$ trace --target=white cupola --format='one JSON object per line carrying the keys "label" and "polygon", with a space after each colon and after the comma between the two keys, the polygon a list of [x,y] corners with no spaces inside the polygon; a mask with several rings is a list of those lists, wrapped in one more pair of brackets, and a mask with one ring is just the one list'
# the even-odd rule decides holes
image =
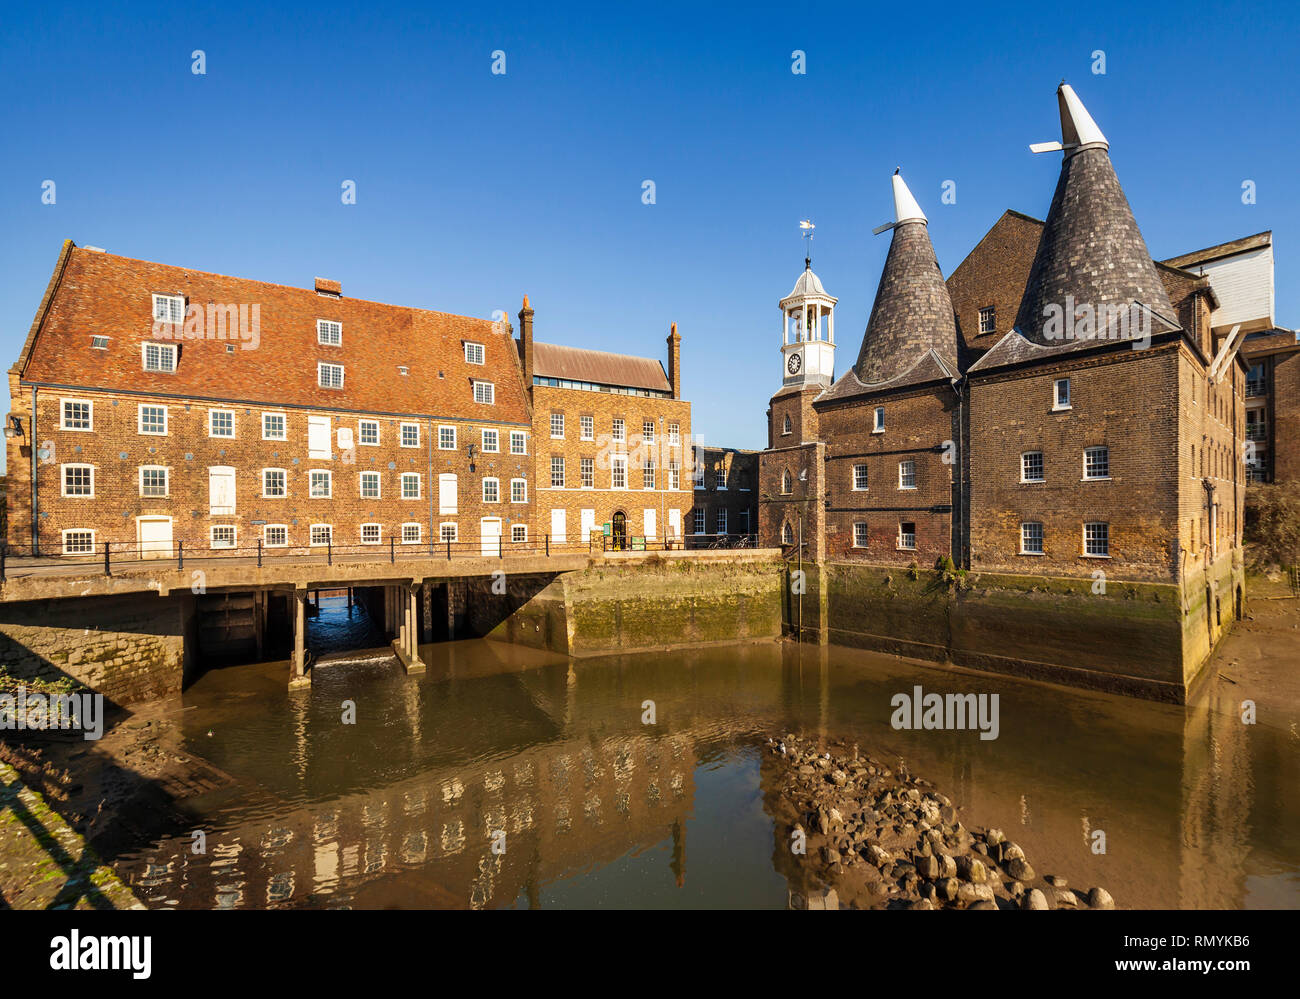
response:
{"label": "white cupola", "polygon": [[828,387],[834,381],[834,309],[838,299],[827,294],[820,280],[811,269],[810,259],[806,258],[804,271],[797,280],[791,293],[779,302],[782,313],[782,339],[783,387],[821,386]]}

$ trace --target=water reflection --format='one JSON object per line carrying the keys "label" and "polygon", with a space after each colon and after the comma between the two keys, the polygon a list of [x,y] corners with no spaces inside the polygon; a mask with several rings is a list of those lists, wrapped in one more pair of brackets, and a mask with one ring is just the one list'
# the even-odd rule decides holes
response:
{"label": "water reflection", "polygon": [[[1215,694],[1189,710],[977,674],[956,674],[852,650],[755,644],[575,662],[496,642],[476,641],[425,646],[426,676],[407,679],[389,657],[335,664],[317,671],[311,692],[287,693],[282,662],[220,671],[205,676],[185,695],[187,747],[238,779],[238,786],[182,803],[208,835],[207,855],[192,855],[188,836],[144,845],[118,863],[147,904],[213,907],[783,906],[805,876],[789,861],[787,830],[775,828],[765,796],[776,791],[776,777],[756,747],[770,731],[798,731],[838,740],[926,777],[968,810],[969,824],[997,825],[1022,844],[1040,873],[1060,873],[1079,886],[1106,885],[1121,906],[1181,907],[1295,906],[1300,900],[1295,822],[1296,757],[1284,732],[1263,724],[1247,729]],[[999,739],[981,742],[976,732],[896,731],[889,726],[891,696],[920,683],[926,690],[1001,694]],[[356,725],[341,724],[344,701],[356,703]],[[655,701],[657,725],[641,724],[646,700]],[[1092,852],[1098,830],[1105,833],[1106,854]]]}

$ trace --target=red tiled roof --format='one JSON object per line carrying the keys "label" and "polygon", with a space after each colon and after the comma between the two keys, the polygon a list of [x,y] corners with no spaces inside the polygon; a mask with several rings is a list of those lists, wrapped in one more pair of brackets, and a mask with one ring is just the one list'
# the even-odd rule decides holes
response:
{"label": "red tiled roof", "polygon": [[538,376],[624,387],[671,391],[671,387],[661,362],[649,358],[543,343],[534,341],[534,374]]}
{"label": "red tiled roof", "polygon": [[[39,316],[16,367],[24,382],[267,404],[482,420],[528,424],[529,414],[517,348],[506,327],[487,320],[318,294],[313,290],[218,275],[71,247],[61,278],[56,270],[48,311]],[[153,335],[152,298],[154,294],[184,294],[189,306],[244,305],[261,307],[258,338],[156,340]],[[178,369],[172,374],[143,371],[142,346],[145,342],[180,343]],[[317,361],[343,364],[345,373],[343,389],[327,389],[317,386]],[[342,324],[342,346],[328,347],[317,342],[317,319],[337,321]],[[495,405],[474,403],[472,379],[494,382]],[[467,364],[463,344],[467,339],[484,344],[485,365]],[[110,337],[108,350],[91,348],[92,334]]]}

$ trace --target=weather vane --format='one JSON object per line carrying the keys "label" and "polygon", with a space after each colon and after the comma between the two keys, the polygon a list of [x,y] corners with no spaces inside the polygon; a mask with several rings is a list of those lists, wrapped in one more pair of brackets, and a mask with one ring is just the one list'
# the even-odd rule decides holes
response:
{"label": "weather vane", "polygon": [[800,221],[799,225],[801,232],[801,238],[808,241],[808,245],[806,249],[806,257],[805,259],[806,267],[810,267],[811,257],[811,242],[813,238],[815,227],[814,223],[807,219]]}

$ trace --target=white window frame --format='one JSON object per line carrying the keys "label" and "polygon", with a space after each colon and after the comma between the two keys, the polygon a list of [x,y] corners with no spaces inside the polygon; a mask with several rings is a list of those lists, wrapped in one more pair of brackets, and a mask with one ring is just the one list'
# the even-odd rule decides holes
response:
{"label": "white window frame", "polygon": [[[440,522],[439,527],[439,542],[443,544],[449,543],[458,543],[458,527],[457,522]],[[447,531],[450,527],[450,532]]]}
{"label": "white window frame", "polygon": [[563,440],[565,437],[565,414],[562,412],[551,412],[549,419],[550,438],[554,440]]}
{"label": "white window frame", "polygon": [[[233,524],[215,524],[209,526],[209,535],[210,549],[215,550],[229,550],[237,548],[238,544],[238,532],[237,525]],[[216,541],[216,533],[219,531],[225,531],[230,530],[231,538],[229,544],[218,544]]]}
{"label": "white window frame", "polygon": [[[288,525],[284,524],[267,524],[263,526],[263,546],[269,548],[288,547],[289,531]],[[284,541],[280,543],[270,541],[268,536],[270,531],[279,529],[284,531]]]}
{"label": "white window frame", "polygon": [[586,489],[590,489],[594,488],[594,480],[595,460],[591,457],[580,457],[580,488]]}
{"label": "white window frame", "polygon": [[[901,490],[914,490],[917,488],[916,481],[916,464],[915,459],[906,459],[899,462],[899,483],[898,488]],[[905,470],[907,466],[911,466],[910,476],[912,481],[910,485],[905,482],[907,476]]]}
{"label": "white window frame", "polygon": [[[868,466],[864,463],[859,463],[852,466],[852,491],[869,491],[869,475]],[[859,477],[862,481],[859,485]]]}
{"label": "white window frame", "polygon": [[692,519],[693,533],[697,535],[701,535],[705,533],[706,525],[706,511],[704,507],[697,505],[692,509]]}
{"label": "white window frame", "polygon": [[[169,427],[169,409],[167,405],[151,404],[139,404],[137,411],[137,431],[138,435],[155,436],[167,436]],[[144,429],[143,418],[143,412],[145,408],[162,410],[163,427],[161,431]]]}
{"label": "white window frame", "polygon": [[[61,555],[94,555],[96,546],[96,530],[85,528],[70,528],[61,530]],[[90,546],[88,550],[69,551],[68,535],[90,535]]]}
{"label": "white window frame", "polygon": [[[178,356],[179,344],[164,344],[147,341],[142,344],[142,370],[153,373],[166,373],[171,374],[176,372],[178,365]],[[170,367],[165,367],[160,364],[150,367],[149,362],[150,349],[158,351],[158,358],[161,363],[163,357],[170,357]]]}
{"label": "white window frame", "polygon": [[[308,495],[308,499],[332,499],[332,471],[327,469],[310,469],[308,472],[308,486],[309,490]],[[323,495],[318,494],[315,487],[314,478],[317,475],[325,475],[326,491]]]}
{"label": "white window frame", "polygon": [[[1064,411],[1072,409],[1072,389],[1070,377],[1054,379],[1052,393],[1052,411]],[[1060,400],[1061,387],[1063,384],[1065,389],[1065,400],[1062,404]]]}
{"label": "white window frame", "polygon": [[485,348],[484,344],[472,341],[464,341],[464,347],[465,361],[470,364],[481,365],[485,365]]}
{"label": "white window frame", "polygon": [[[309,547],[324,547],[328,545],[332,546],[332,524],[326,523],[314,523],[309,526]],[[316,540],[316,533],[318,529],[323,529],[328,533],[327,540],[320,541]]]}
{"label": "white window frame", "polygon": [[[420,473],[410,472],[405,472],[401,474],[399,482],[400,496],[401,500],[420,500],[422,497],[422,477]],[[407,494],[406,487],[408,479],[414,479],[416,487],[414,496]]]}
{"label": "white window frame", "polygon": [[[483,503],[491,503],[495,504],[500,502],[500,482],[499,478],[490,476],[482,478],[481,489],[481,497]],[[489,498],[488,493],[489,484],[490,482],[494,494],[492,498]]]}
{"label": "white window frame", "polygon": [[[510,453],[513,455],[527,455],[527,433],[524,431],[510,431]],[[518,442],[518,449],[516,449],[516,442]]]}
{"label": "white window frame", "polygon": [[[438,428],[438,449],[445,451],[455,451],[457,446],[457,430],[456,426],[441,425]],[[445,442],[449,431],[450,437],[450,443]]]}
{"label": "white window frame", "polygon": [[[287,413],[275,411],[263,411],[261,415],[262,440],[283,441],[287,441],[288,433],[288,428]],[[281,421],[281,431],[279,435],[268,434],[267,417],[279,417]]]}
{"label": "white window frame", "polygon": [[[236,438],[236,414],[234,410],[226,409],[210,409],[208,412],[208,437],[213,438],[232,440]],[[214,432],[214,417],[218,414],[230,415],[230,434],[219,434]]]}
{"label": "white window frame", "polygon": [[[262,485],[261,494],[261,498],[282,499],[288,497],[288,470],[283,468],[266,467],[261,470],[261,481]],[[274,494],[267,491],[267,473],[276,472],[280,473],[283,478],[283,492],[279,494]]]}
{"label": "white window frame", "polygon": [[[418,422],[402,421],[399,427],[399,445],[404,448],[420,448],[420,426]],[[415,435],[414,443],[408,443],[407,436],[407,432],[413,428]]]}
{"label": "white window frame", "polygon": [[[184,322],[186,313],[185,299],[184,295],[161,294],[153,293],[152,298],[152,322],[162,322],[172,324],[179,324]],[[165,315],[159,315],[159,302],[166,302],[168,306]],[[178,311],[178,315],[174,319],[172,315],[173,311]],[[178,304],[178,310],[171,308]]]}
{"label": "white window frame", "polygon": [[642,444],[651,444],[655,443],[656,437],[656,425],[654,420],[645,420],[643,423]]}
{"label": "white window frame", "polygon": [[624,418],[613,418],[611,425],[611,441],[626,442],[626,424]]}
{"label": "white window frame", "polygon": [[[526,543],[528,540],[528,529],[526,524],[513,524],[511,527],[511,543]],[[515,536],[520,532],[522,532],[522,536]]]}
{"label": "white window frame", "polygon": [[594,441],[594,427],[595,421],[593,415],[580,415],[580,441]]}
{"label": "white window frame", "polygon": [[[94,432],[94,404],[92,400],[76,398],[60,398],[60,430],[75,432]],[[87,407],[87,419],[88,425],[84,427],[69,426],[67,409],[68,405],[83,405]]]}
{"label": "white window frame", "polygon": [[[567,470],[564,456],[558,456],[552,455],[550,461],[550,486],[554,489],[561,489],[566,487],[567,479]],[[557,469],[558,471],[558,483],[557,480]]]}
{"label": "white window frame", "polygon": [[[382,477],[380,472],[376,470],[364,470],[359,473],[358,480],[359,497],[363,499],[381,499],[382,487]],[[373,496],[367,494],[365,489],[367,480],[373,480],[375,487],[375,492]]]}
{"label": "white window frame", "polygon": [[[868,548],[869,534],[867,522],[858,521],[853,523],[852,547],[856,549],[864,549]],[[859,540],[859,529],[861,529],[862,536]]]}
{"label": "white window frame", "polygon": [[[59,465],[59,494],[66,499],[95,499],[95,466],[86,462],[67,462]],[[71,468],[88,468],[90,472],[90,493],[68,493],[68,472]]]}
{"label": "white window frame", "polygon": [[500,439],[498,430],[491,428],[481,428],[481,450],[485,453],[500,453]]}
{"label": "white window frame", "polygon": [[[980,308],[978,312],[978,326],[979,334],[987,334],[996,332],[996,306],[986,306]],[[986,325],[986,317],[989,321]]]}
{"label": "white window frame", "polygon": [[[1107,559],[1111,557],[1109,539],[1109,522],[1085,522],[1082,526],[1081,538],[1082,542],[1082,557],[1089,558]],[[1100,526],[1105,527],[1105,553],[1089,553],[1088,548],[1088,528]]]}
{"label": "white window frame", "polygon": [[[1040,484],[1046,482],[1045,467],[1045,454],[1041,451],[1029,451],[1021,453],[1020,462],[1020,483],[1025,484]],[[1037,454],[1040,478],[1028,478],[1029,457]]]}
{"label": "white window frame", "polygon": [[[344,386],[345,370],[342,364],[327,362],[318,362],[318,387],[334,390],[342,390]],[[333,372],[336,369],[338,373],[338,383],[334,385],[332,376],[327,382],[324,375],[328,371]]]}
{"label": "white window frame", "polygon": [[473,398],[475,403],[486,405],[495,405],[495,387],[494,383],[489,381],[473,380]]}
{"label": "white window frame", "polygon": [[628,490],[628,459],[626,455],[612,455],[611,460],[611,489]]}
{"label": "white window frame", "polygon": [[[378,545],[382,544],[382,535],[383,531],[381,523],[373,522],[367,522],[359,525],[358,530],[358,537],[360,545]],[[366,540],[365,534],[367,528],[376,528],[376,536],[374,540]]]}
{"label": "white window frame", "polygon": [[642,462],[643,480],[643,484],[642,488],[646,490],[653,490],[657,489],[658,478],[656,465],[653,459],[647,459]]}
{"label": "white window frame", "polygon": [[[1020,537],[1019,554],[1029,556],[1045,556],[1045,532],[1044,525],[1039,521],[1026,521],[1020,523]],[[1027,544],[1027,539],[1029,535],[1028,529],[1037,527],[1037,534],[1038,550],[1031,550]]]}
{"label": "white window frame", "polygon": [[725,535],[729,533],[728,526],[728,509],[725,507],[719,507],[715,513],[715,533],[719,535]]}
{"label": "white window frame", "polygon": [[[137,478],[138,494],[141,498],[151,499],[166,498],[170,497],[170,475],[168,466],[158,465],[139,465]],[[164,480],[162,494],[146,494],[144,482],[146,471],[154,472],[162,471]]]}
{"label": "white window frame", "polygon": [[[418,522],[404,522],[399,526],[400,543],[404,545],[419,545],[422,541],[422,525]],[[414,537],[408,537],[408,529],[414,528]]]}
{"label": "white window frame", "polygon": [[881,434],[885,433],[885,407],[879,406],[874,408],[873,417],[873,428],[872,433]]}
{"label": "white window frame", "polygon": [[668,425],[668,443],[672,446],[680,445],[680,424],[677,422],[670,422]]}
{"label": "white window frame", "polygon": [[[523,478],[512,478],[510,481],[511,498],[510,502],[516,504],[526,504],[528,501],[528,495],[527,480]],[[516,498],[516,487],[520,487],[522,491],[522,498]]]}
{"label": "white window frame", "polygon": [[[1109,449],[1108,445],[1097,445],[1084,448],[1083,456],[1083,468],[1082,481],[1107,481],[1111,479],[1110,470]],[[1104,475],[1089,474],[1089,455],[1096,452],[1104,452],[1104,458],[1106,471]]]}
{"label": "white window frame", "polygon": [[103,350],[107,350],[109,346],[110,336],[99,334],[94,334],[91,338],[91,345],[92,349]]}
{"label": "white window frame", "polygon": [[[381,440],[381,426],[379,420],[361,419],[358,423],[358,431],[357,440],[359,446],[380,446]],[[365,428],[372,427],[374,431],[374,441],[369,441],[365,440]]]}
{"label": "white window frame", "polygon": [[319,345],[341,347],[342,335],[342,326],[341,321],[317,319],[317,339]]}
{"label": "white window frame", "polygon": [[898,550],[909,551],[913,551],[917,550],[916,535],[916,522],[911,522],[913,527],[911,534],[912,541],[911,545],[904,545],[903,541],[906,532],[903,531],[903,526],[905,522],[900,521],[897,538],[897,546]]}

